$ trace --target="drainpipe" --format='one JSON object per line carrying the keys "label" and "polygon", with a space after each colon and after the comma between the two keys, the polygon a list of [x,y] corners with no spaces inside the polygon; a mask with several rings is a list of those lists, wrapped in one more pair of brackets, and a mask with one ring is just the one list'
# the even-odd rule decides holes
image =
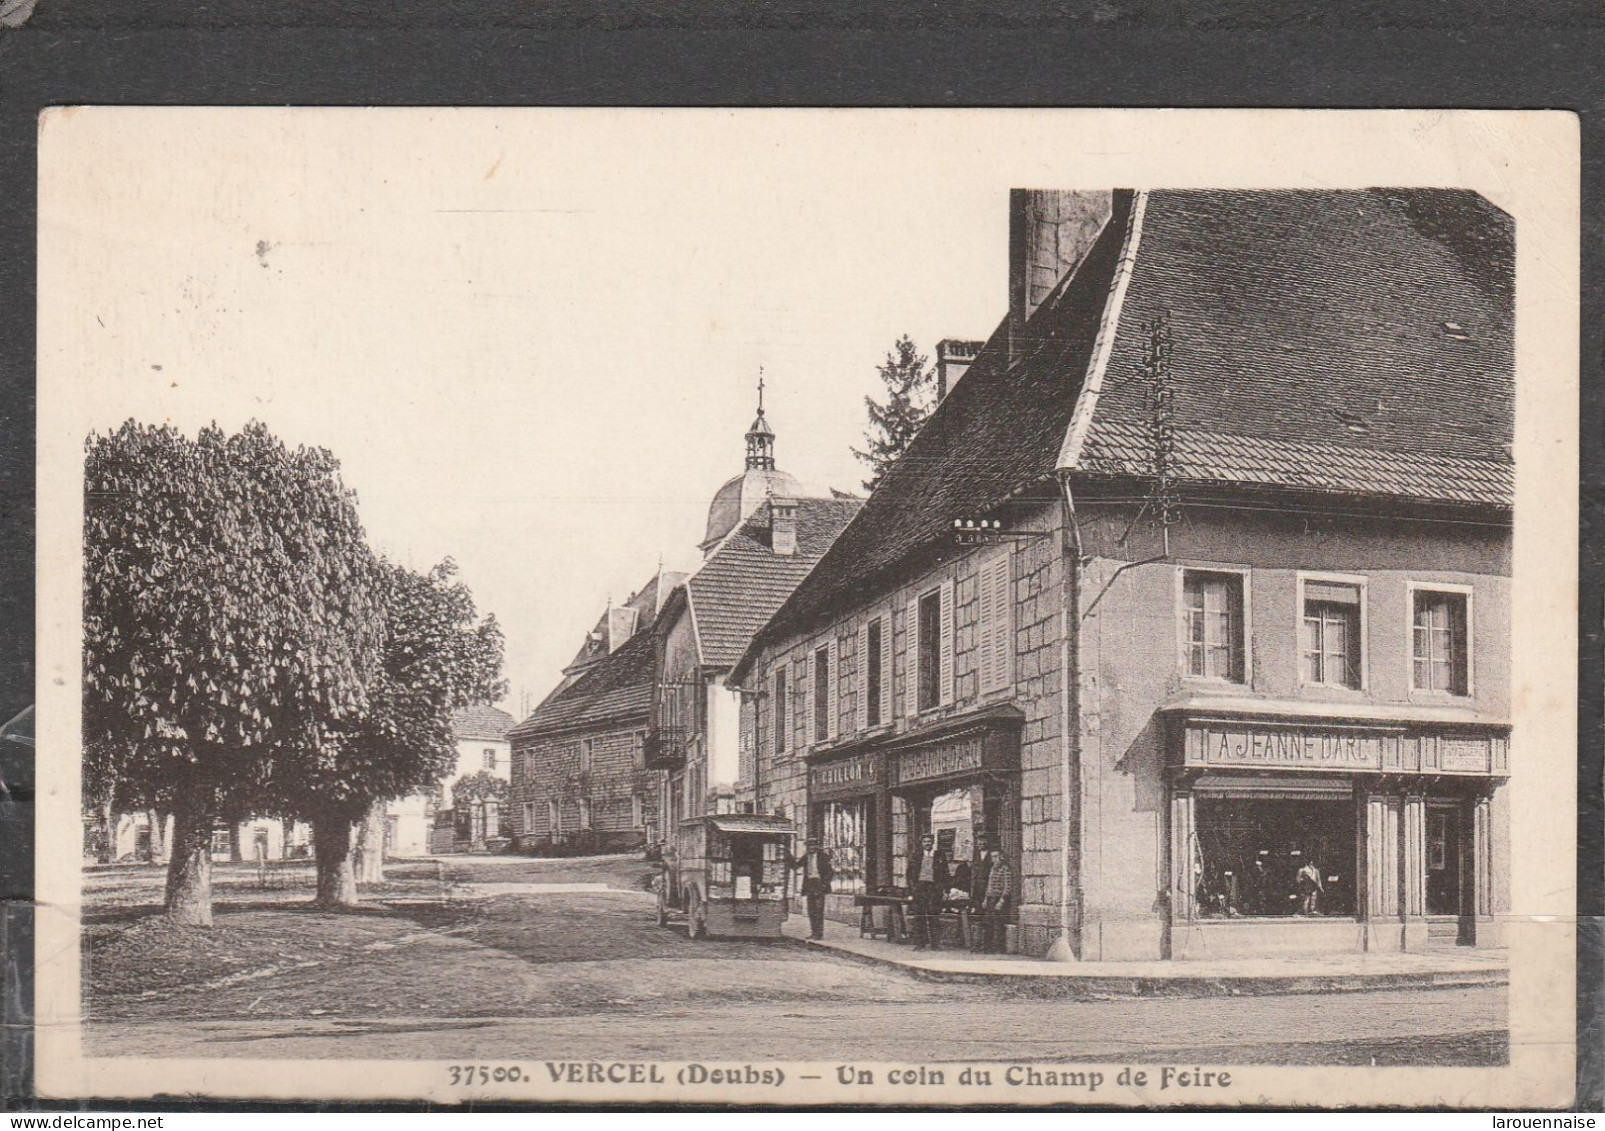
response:
{"label": "drainpipe", "polygon": [[1075,925],[1071,913],[1071,837],[1073,831],[1078,847],[1082,840],[1082,805],[1079,793],[1078,741],[1079,713],[1079,585],[1085,557],[1067,471],[1059,474],[1065,533],[1060,552],[1066,566],[1062,586],[1061,630],[1061,782],[1062,816],[1060,928],[1045,957],[1048,961],[1073,962],[1079,958],[1070,942]]}

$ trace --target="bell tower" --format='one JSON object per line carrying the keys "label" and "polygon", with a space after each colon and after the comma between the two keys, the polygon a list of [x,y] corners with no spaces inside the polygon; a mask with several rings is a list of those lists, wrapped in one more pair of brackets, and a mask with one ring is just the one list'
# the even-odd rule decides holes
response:
{"label": "bell tower", "polygon": [[746,434],[746,454],[745,467],[749,470],[760,470],[771,471],[775,469],[774,447],[775,435],[764,415],[763,400],[764,383],[761,368],[757,387],[758,395],[757,415]]}

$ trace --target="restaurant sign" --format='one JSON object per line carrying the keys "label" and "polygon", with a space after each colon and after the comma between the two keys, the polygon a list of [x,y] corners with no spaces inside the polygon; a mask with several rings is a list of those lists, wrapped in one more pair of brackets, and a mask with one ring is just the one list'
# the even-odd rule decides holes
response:
{"label": "restaurant sign", "polygon": [[902,784],[979,771],[984,763],[984,748],[983,735],[974,735],[939,745],[901,753],[898,763],[898,782]]}
{"label": "restaurant sign", "polygon": [[1228,725],[1190,725],[1185,732],[1184,765],[1292,769],[1382,771],[1386,753],[1399,742],[1397,734],[1386,730],[1309,728],[1284,725],[1240,726]]}
{"label": "restaurant sign", "polygon": [[816,764],[809,766],[809,790],[811,797],[819,800],[864,794],[874,792],[880,784],[882,755],[873,753],[863,753]]}

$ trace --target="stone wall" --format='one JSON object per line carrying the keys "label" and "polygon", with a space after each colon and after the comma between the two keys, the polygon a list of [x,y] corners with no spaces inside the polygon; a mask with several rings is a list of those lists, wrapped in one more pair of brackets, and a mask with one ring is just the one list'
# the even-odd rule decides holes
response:
{"label": "stone wall", "polygon": [[[655,822],[661,795],[660,773],[643,767],[644,719],[626,727],[520,739],[514,742],[510,798],[516,847],[529,851],[554,843],[590,842],[599,850],[628,850],[645,845],[643,825]],[[589,771],[581,771],[582,751],[586,742],[590,741]],[[582,801],[589,801],[589,827],[581,829]],[[551,821],[551,804],[557,802],[559,825],[554,828]]]}

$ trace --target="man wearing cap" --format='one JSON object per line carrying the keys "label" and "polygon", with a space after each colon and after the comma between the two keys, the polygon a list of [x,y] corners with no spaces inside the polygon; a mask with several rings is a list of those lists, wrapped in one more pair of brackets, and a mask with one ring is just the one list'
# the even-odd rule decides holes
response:
{"label": "man wearing cap", "polygon": [[802,892],[805,899],[810,926],[810,939],[823,940],[825,897],[831,887],[833,872],[829,852],[821,847],[820,837],[811,836],[806,839],[804,855],[790,859],[790,865],[803,871]]}

